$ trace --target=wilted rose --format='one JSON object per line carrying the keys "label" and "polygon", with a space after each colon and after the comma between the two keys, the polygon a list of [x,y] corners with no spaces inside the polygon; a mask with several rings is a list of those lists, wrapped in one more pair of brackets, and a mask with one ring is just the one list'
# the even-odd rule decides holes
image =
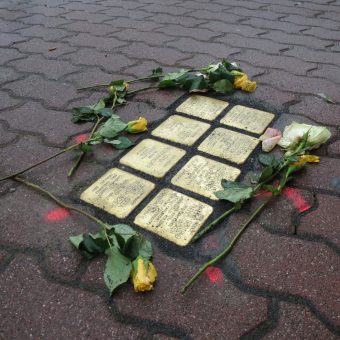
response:
{"label": "wilted rose", "polygon": [[126,124],[128,124],[125,130],[130,133],[138,133],[142,132],[147,131],[147,122],[146,118],[142,117],[141,117],[137,120],[131,121]]}
{"label": "wilted rose", "polygon": [[157,273],[155,268],[151,261],[145,260],[141,257],[137,257],[132,264],[132,268],[131,275],[135,291],[138,292],[149,291],[153,289],[153,285],[157,277]]}

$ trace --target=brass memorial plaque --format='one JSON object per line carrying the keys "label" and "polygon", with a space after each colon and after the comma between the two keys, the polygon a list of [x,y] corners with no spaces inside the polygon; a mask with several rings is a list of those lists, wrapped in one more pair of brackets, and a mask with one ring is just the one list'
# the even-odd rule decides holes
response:
{"label": "brass memorial plaque", "polygon": [[179,106],[175,111],[180,112],[190,115],[198,117],[202,119],[213,121],[229,104],[224,101],[203,96],[196,95],[192,95]]}
{"label": "brass memorial plaque", "polygon": [[175,185],[204,196],[214,200],[218,200],[214,194],[217,190],[222,190],[221,184],[221,180],[225,179],[233,181],[236,180],[240,173],[239,169],[209,159],[198,155],[196,155],[190,159],[188,163],[172,178],[171,182]]}
{"label": "brass memorial plaque", "polygon": [[145,139],[134,147],[134,148],[123,157],[121,158],[120,163],[131,167],[158,178],[161,178],[185,155],[185,151],[176,147],[150,139]]}
{"label": "brass memorial plaque", "polygon": [[236,132],[222,128],[217,128],[199,145],[198,150],[233,162],[239,164],[243,164],[251,153],[255,148],[259,142],[259,140],[255,138]]}
{"label": "brass memorial plaque", "polygon": [[235,105],[226,115],[226,116],[221,119],[220,123],[231,126],[251,132],[261,134],[271,122],[274,118],[274,114],[267,112],[247,107],[239,105]]}
{"label": "brass memorial plaque", "polygon": [[206,204],[185,195],[169,189],[163,189],[153,199],[136,217],[134,222],[141,227],[153,232],[181,246],[184,246],[188,244],[194,235],[207,219],[213,211],[212,207]]}
{"label": "brass memorial plaque", "polygon": [[171,116],[153,131],[152,130],[152,135],[172,141],[178,143],[190,146],[192,145],[209,129],[210,125],[199,121],[187,118],[177,115]]}
{"label": "brass memorial plaque", "polygon": [[131,211],[154,189],[155,184],[124,171],[117,168],[113,168],[107,172],[87,189],[82,193],[80,198],[84,201],[104,210],[120,218],[124,218],[128,216]]}

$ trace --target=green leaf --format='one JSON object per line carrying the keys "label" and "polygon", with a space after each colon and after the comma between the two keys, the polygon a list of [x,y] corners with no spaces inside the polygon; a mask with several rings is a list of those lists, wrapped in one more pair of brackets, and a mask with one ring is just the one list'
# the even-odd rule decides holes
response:
{"label": "green leaf", "polygon": [[160,78],[163,74],[163,69],[160,67],[157,68],[152,70],[152,76],[154,76],[153,79],[156,80]]}
{"label": "green leaf", "polygon": [[245,200],[251,197],[252,197],[253,192],[253,188],[250,186],[241,183],[224,180],[222,180],[222,185],[224,188],[224,190],[218,191],[214,193],[216,197],[220,199],[229,201],[233,203],[237,203],[237,202]]}
{"label": "green leaf", "polygon": [[102,115],[104,117],[111,117],[113,114],[113,110],[110,108],[103,108],[103,109],[99,111],[100,115]]}
{"label": "green leaf", "polygon": [[70,242],[78,249],[79,249],[79,244],[83,242],[84,238],[83,234],[79,234],[81,235],[73,236],[69,237]]}
{"label": "green leaf", "polygon": [[96,113],[98,113],[105,108],[105,103],[103,99],[100,99],[99,101],[91,106],[89,106],[90,109]]}
{"label": "green leaf", "polygon": [[115,235],[116,235],[118,242],[119,245],[122,250],[125,248],[126,242],[134,236],[136,235],[136,231],[128,225],[124,224],[117,224],[113,226]]}
{"label": "green leaf", "polygon": [[119,252],[118,248],[112,247],[114,248],[110,248],[105,252],[108,257],[105,268],[104,275],[104,281],[111,294],[117,287],[128,280],[130,276],[131,268],[131,261]]}
{"label": "green leaf", "polygon": [[152,256],[152,247],[151,243],[140,234],[136,234],[126,242],[125,246],[123,250],[124,255],[128,257],[133,260],[134,259],[139,256],[140,256],[147,260]]}
{"label": "green leaf", "polygon": [[325,94],[323,93],[318,93],[317,96],[318,96],[324,100],[324,101],[328,103],[335,104],[335,103],[332,98],[331,98]]}
{"label": "green leaf", "polygon": [[88,152],[92,150],[91,146],[88,145],[90,144],[85,143],[81,143],[79,146],[79,148],[81,151],[86,153],[87,152]]}
{"label": "green leaf", "polygon": [[73,113],[72,120],[73,123],[78,123],[85,122],[94,121],[96,120],[96,116],[94,112],[87,107],[76,107],[72,109]]}
{"label": "green leaf", "polygon": [[234,88],[233,83],[226,79],[222,79],[220,80],[215,82],[212,86],[212,87],[216,92],[224,94],[229,93],[234,91]]}
{"label": "green leaf", "polygon": [[121,150],[122,149],[126,149],[136,144],[128,138],[124,136],[121,136],[116,139],[113,140],[105,139],[104,142],[111,144],[117,149]]}
{"label": "green leaf", "polygon": [[123,131],[127,126],[127,123],[123,122],[118,118],[112,117],[106,121],[104,125],[100,128],[98,132],[102,137],[111,139],[117,136],[119,132]]}
{"label": "green leaf", "polygon": [[271,166],[276,160],[274,156],[270,154],[266,154],[262,153],[258,155],[258,159],[261,164],[267,166]]}
{"label": "green leaf", "polygon": [[84,238],[82,243],[79,244],[79,250],[81,250],[83,255],[88,258],[92,258],[94,256],[99,254],[103,254],[105,251],[109,246],[108,242],[104,233],[101,230],[101,232],[94,234],[84,234]]}
{"label": "green leaf", "polygon": [[268,166],[263,169],[259,178],[259,182],[262,182],[266,180],[272,176],[273,172],[273,168],[272,166]]}
{"label": "green leaf", "polygon": [[227,70],[225,66],[221,64],[219,64],[218,68],[213,71],[209,73],[209,79],[211,83],[214,83],[221,80],[228,80],[232,85],[234,82],[234,76],[231,72]]}
{"label": "green leaf", "polygon": [[279,190],[272,185],[264,185],[261,187],[269,191],[275,196],[279,194]]}
{"label": "green leaf", "polygon": [[197,74],[187,73],[177,79],[177,82],[184,88],[191,92],[206,90],[207,90],[208,86],[207,82],[202,74]]}

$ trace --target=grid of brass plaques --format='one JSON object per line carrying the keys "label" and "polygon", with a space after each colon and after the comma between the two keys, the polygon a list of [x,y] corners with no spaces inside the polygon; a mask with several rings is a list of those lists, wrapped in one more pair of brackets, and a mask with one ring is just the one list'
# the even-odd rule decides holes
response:
{"label": "grid of brass plaques", "polygon": [[[210,198],[212,205],[215,199],[214,192],[221,189],[221,179],[236,180],[241,172],[240,166],[246,161],[260,141],[249,133],[260,135],[275,117],[272,113],[238,105],[225,113],[219,121],[221,125],[212,127],[212,123],[228,108],[229,103],[204,96],[192,95],[176,108],[177,114],[171,115],[162,123],[152,131],[151,136],[143,140],[125,154],[119,161],[124,171],[116,167],[110,170],[83,192],[81,199],[114,215],[120,219],[132,215],[135,224],[181,246],[187,245],[197,231],[205,222],[213,212],[212,206],[190,196],[191,192],[205,201]],[[170,183],[188,193],[185,194],[166,188],[159,191],[154,183],[161,182],[166,186]],[[150,176],[155,180],[146,180],[141,177],[131,174],[135,170]],[[134,216],[135,208],[147,197],[149,202]],[[183,166],[173,174],[169,172],[182,159]],[[188,156],[184,148],[191,150]],[[168,142],[177,144],[179,146],[171,146]],[[182,116],[183,112],[192,118]],[[197,155],[198,150],[203,155]],[[234,165],[225,164],[226,161]]]}

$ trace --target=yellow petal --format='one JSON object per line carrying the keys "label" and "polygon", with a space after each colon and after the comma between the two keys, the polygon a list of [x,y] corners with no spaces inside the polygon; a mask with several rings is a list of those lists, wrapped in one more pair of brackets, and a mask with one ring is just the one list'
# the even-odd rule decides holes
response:
{"label": "yellow petal", "polygon": [[141,116],[138,120],[130,121],[127,126],[126,131],[130,133],[138,133],[142,132],[147,131],[147,122],[146,118],[142,117]]}
{"label": "yellow petal", "polygon": [[243,91],[248,92],[250,93],[255,91],[257,87],[257,85],[255,81],[251,81],[249,80],[245,82],[244,82],[241,87],[241,88]]}
{"label": "yellow petal", "polygon": [[156,270],[152,263],[148,261],[146,264],[142,258],[138,258],[134,261],[137,261],[137,271],[132,270],[132,279],[134,287],[134,290],[137,292],[149,291],[153,289],[153,284],[156,280],[157,274]]}
{"label": "yellow petal", "polygon": [[298,161],[293,163],[292,165],[297,166],[302,166],[306,163],[319,163],[320,161],[320,157],[315,155],[304,155],[300,156]]}
{"label": "yellow petal", "polygon": [[248,81],[248,76],[244,73],[240,73],[240,74],[235,76],[234,79],[234,87],[237,89],[241,89],[244,82],[247,81]]}

